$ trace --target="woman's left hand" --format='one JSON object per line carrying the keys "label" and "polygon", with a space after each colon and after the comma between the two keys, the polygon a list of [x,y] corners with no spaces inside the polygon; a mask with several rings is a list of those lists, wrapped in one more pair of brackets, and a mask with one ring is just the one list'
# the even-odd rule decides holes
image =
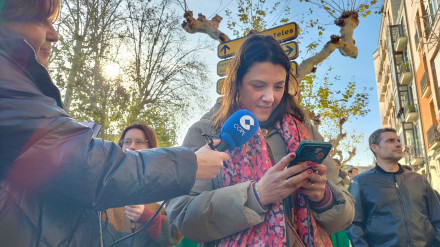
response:
{"label": "woman's left hand", "polygon": [[298,190],[298,193],[301,193],[307,196],[310,200],[314,202],[318,202],[322,201],[325,197],[325,190],[327,178],[326,177],[326,172],[327,168],[323,165],[322,164],[314,163],[312,166],[313,168],[316,172],[310,175],[309,181],[303,186]]}
{"label": "woman's left hand", "polygon": [[140,223],[141,216],[144,210],[144,205],[131,205],[129,206],[125,206],[125,214],[126,216],[130,221]]}

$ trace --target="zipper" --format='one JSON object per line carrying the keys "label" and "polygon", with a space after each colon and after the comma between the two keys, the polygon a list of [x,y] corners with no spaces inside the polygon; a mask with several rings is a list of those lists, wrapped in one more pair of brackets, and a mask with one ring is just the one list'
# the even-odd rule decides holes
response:
{"label": "zipper", "polygon": [[408,246],[410,246],[410,235],[408,227],[407,216],[407,214],[404,206],[402,197],[399,186],[397,182],[396,177],[397,176],[393,175],[393,178],[396,191],[399,199],[400,205],[402,209],[404,215],[403,220],[404,218],[405,230],[406,230],[407,242]]}

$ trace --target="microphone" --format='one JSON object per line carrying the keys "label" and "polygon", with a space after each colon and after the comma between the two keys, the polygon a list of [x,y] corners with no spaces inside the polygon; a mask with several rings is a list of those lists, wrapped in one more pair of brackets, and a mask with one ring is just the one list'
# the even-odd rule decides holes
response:
{"label": "microphone", "polygon": [[255,135],[259,128],[259,122],[255,115],[249,111],[245,109],[241,109],[232,114],[225,122],[218,137],[222,141],[214,148],[218,151],[224,152],[228,149],[231,150],[238,146],[241,146],[247,142]]}

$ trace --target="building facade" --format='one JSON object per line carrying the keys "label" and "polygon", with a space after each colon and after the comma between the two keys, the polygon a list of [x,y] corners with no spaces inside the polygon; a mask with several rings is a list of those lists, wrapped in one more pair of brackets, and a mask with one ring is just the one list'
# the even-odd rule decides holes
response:
{"label": "building facade", "polygon": [[385,0],[383,10],[378,44],[378,48],[373,55],[375,68],[376,81],[382,127],[392,127],[396,129],[401,139],[405,154],[400,163],[410,165],[414,171],[426,176],[436,190],[440,191],[440,93],[439,89],[440,79],[440,0]]}

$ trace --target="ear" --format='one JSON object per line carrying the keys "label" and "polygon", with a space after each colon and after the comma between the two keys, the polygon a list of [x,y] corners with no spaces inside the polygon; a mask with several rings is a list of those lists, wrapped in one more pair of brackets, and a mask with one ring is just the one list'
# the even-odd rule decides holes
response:
{"label": "ear", "polygon": [[379,146],[375,144],[371,144],[370,147],[370,149],[375,153],[377,153],[378,149],[379,151]]}

